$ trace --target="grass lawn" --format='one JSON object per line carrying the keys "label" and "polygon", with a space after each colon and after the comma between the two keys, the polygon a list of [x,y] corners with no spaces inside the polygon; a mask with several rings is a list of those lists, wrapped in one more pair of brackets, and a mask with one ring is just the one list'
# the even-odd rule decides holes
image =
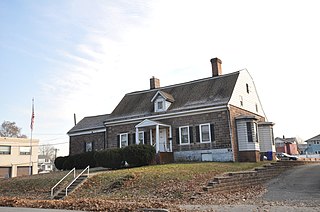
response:
{"label": "grass lawn", "polygon": [[111,171],[106,172],[92,176],[81,188],[72,194],[71,194],[69,198],[94,198],[96,197],[110,199],[149,199],[160,199],[176,201],[181,200],[188,200],[193,193],[196,192],[202,191],[202,187],[207,184],[208,181],[225,172],[231,172],[251,169],[262,165],[262,163],[228,163],[208,162],[206,163],[196,163],[176,164],[158,165]]}
{"label": "grass lawn", "polygon": [[[29,176],[18,177],[5,179],[0,179],[0,196],[5,197],[18,197],[32,199],[48,199],[50,196],[50,191],[53,186],[63,177],[69,172],[64,170],[63,172],[59,171],[59,172],[50,173],[46,174],[42,174]],[[70,177],[66,182],[70,181]]]}
{"label": "grass lawn", "polygon": [[[184,203],[189,204],[191,195],[197,192],[202,191],[202,187],[213,178],[226,172],[230,172],[248,170],[258,166],[262,166],[265,163],[228,163],[208,162],[206,163],[196,163],[176,164],[158,165],[136,168],[107,171],[93,173],[91,177],[77,190],[63,200],[49,200],[51,187],[55,185],[67,172],[56,172],[48,174],[30,176],[7,179],[0,179],[0,206],[45,208],[60,209],[95,211],[136,211],[140,208],[169,208],[173,211],[180,211],[178,205]],[[213,201],[219,202],[227,199],[225,195],[212,194],[208,193],[199,198],[197,204],[205,203],[201,201],[208,201],[211,205]],[[238,198],[239,195],[232,194],[231,197]],[[240,192],[241,199],[244,193]]]}

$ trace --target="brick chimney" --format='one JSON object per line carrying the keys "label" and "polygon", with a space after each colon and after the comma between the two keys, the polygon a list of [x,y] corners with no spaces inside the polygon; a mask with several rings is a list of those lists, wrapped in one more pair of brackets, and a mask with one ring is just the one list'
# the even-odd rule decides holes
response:
{"label": "brick chimney", "polygon": [[156,78],[153,76],[154,77],[150,78],[150,89],[155,89],[160,87],[160,80]]}
{"label": "brick chimney", "polygon": [[219,58],[212,58],[210,61],[212,65],[212,77],[214,77],[222,75],[222,70],[221,66],[222,62]]}

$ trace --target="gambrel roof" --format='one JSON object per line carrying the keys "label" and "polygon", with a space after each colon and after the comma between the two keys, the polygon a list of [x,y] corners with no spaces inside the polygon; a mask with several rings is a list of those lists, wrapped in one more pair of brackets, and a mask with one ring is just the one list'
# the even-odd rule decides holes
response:
{"label": "gambrel roof", "polygon": [[103,114],[105,115],[91,116],[85,117],[70,130],[69,130],[67,134],[79,132],[91,130],[104,129],[105,129],[105,127],[103,123],[106,121],[109,116],[109,114]]}
{"label": "gambrel roof", "polygon": [[227,105],[231,97],[240,72],[239,71],[233,73],[201,79],[169,86],[162,87],[154,89],[135,92],[126,94],[108,118],[108,121],[113,121],[148,116],[160,113],[154,112],[154,106],[151,101],[159,91],[160,92],[169,98],[174,100],[166,112],[159,112],[162,113],[173,113],[177,112],[216,106]]}

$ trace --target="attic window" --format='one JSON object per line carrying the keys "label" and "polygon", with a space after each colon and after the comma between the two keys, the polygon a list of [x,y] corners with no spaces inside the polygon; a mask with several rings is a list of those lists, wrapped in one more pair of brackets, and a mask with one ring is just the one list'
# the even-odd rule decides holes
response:
{"label": "attic window", "polygon": [[249,86],[247,82],[246,86],[246,90],[248,94],[250,93]]}
{"label": "attic window", "polygon": [[173,96],[167,93],[162,91],[158,91],[153,97],[151,100],[152,103],[153,101],[154,107],[154,112],[163,112],[167,110],[170,106],[172,102],[174,102]]}
{"label": "attic window", "polygon": [[157,103],[157,107],[158,111],[163,110],[163,103],[165,102],[161,101],[158,101]]}

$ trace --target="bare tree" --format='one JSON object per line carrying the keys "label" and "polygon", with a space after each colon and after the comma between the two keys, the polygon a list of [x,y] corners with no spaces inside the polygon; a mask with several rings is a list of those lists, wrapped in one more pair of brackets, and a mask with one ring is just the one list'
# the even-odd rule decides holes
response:
{"label": "bare tree", "polygon": [[27,138],[27,136],[23,134],[21,134],[21,128],[17,127],[15,122],[5,121],[4,121],[1,126],[0,131],[0,137],[8,137],[23,138]]}
{"label": "bare tree", "polygon": [[50,145],[42,145],[44,146],[40,146],[39,149],[39,155],[43,155],[49,158],[50,158],[50,160],[54,161],[54,160],[56,156],[56,148],[55,150],[54,146]]}

